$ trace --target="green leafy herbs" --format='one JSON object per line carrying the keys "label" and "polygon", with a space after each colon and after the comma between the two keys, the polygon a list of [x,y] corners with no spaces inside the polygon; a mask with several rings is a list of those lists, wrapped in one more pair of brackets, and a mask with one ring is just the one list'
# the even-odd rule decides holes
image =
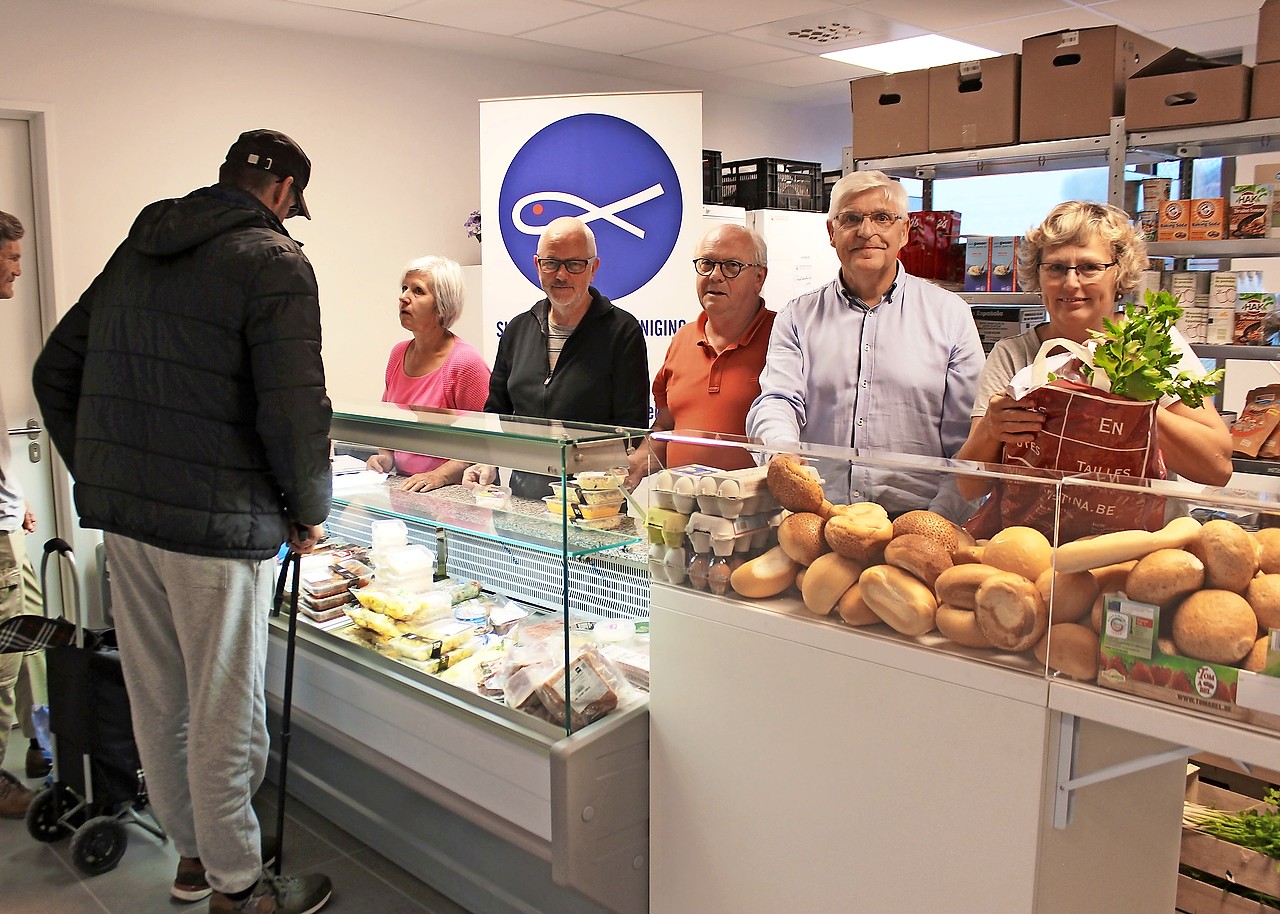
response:
{"label": "green leafy herbs", "polygon": [[1280,789],[1270,788],[1266,793],[1265,800],[1266,806],[1235,813],[1216,810],[1194,804],[1185,804],[1183,820],[1184,825],[1226,841],[1248,848],[1277,859],[1277,871],[1280,868]]}
{"label": "green leafy herbs", "polygon": [[[1097,344],[1094,356],[1094,368],[1102,370],[1109,378],[1112,392],[1138,401],[1154,401],[1171,394],[1192,409],[1201,406],[1205,397],[1214,394],[1224,375],[1224,370],[1219,369],[1197,379],[1184,371],[1176,371],[1182,354],[1172,344],[1171,330],[1182,313],[1175,298],[1168,292],[1155,293],[1147,291],[1145,307],[1132,303],[1125,305],[1125,318],[1119,322],[1104,318],[1104,330],[1091,332]],[[1091,377],[1091,370],[1084,365],[1084,372]]]}

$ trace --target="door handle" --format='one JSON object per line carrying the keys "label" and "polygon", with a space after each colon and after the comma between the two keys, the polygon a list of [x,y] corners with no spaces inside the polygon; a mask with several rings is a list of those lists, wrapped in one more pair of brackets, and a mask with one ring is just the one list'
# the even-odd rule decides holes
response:
{"label": "door handle", "polygon": [[30,439],[34,441],[44,432],[44,428],[40,424],[39,420],[35,418],[30,418],[23,427],[7,429],[7,434],[11,436],[25,435]]}

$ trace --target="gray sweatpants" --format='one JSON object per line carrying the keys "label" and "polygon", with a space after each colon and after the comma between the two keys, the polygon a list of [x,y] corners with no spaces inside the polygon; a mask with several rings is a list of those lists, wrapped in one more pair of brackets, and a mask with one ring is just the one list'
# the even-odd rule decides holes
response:
{"label": "gray sweatpants", "polygon": [[273,562],[206,557],[170,552],[110,533],[104,535],[115,621],[137,743],[153,808],[182,857],[201,857],[212,889],[234,893],[254,885],[261,872],[260,831],[251,800],[264,777],[269,740],[266,727],[264,686],[268,616],[273,595]]}

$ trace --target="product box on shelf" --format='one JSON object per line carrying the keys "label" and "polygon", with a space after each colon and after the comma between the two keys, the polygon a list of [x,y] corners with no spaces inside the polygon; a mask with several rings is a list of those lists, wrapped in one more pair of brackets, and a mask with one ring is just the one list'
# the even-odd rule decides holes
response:
{"label": "product box on shelf", "polygon": [[1094,28],[1056,32],[1025,39],[1022,45],[1022,76],[1020,106],[1020,142],[1108,135],[1110,128],[1110,118],[1126,114],[1125,83],[1130,75],[1167,50],[1165,46],[1115,25]]}
{"label": "product box on shelf", "polygon": [[1189,201],[1181,200],[1167,200],[1160,205],[1157,228],[1157,240],[1162,242],[1167,241],[1183,241],[1188,240],[1190,227],[1190,210]]}
{"label": "product box on shelf", "polygon": [[989,354],[991,350],[999,340],[1018,336],[1022,333],[1044,322],[1046,313],[1044,307],[1032,306],[1015,306],[975,305],[971,309],[984,351]]}
{"label": "product box on shelf", "polygon": [[1235,314],[1235,324],[1232,343],[1239,345],[1263,345],[1263,322],[1275,309],[1275,297],[1272,293],[1258,292],[1245,292],[1238,295]]}
{"label": "product box on shelf", "polygon": [[953,211],[917,211],[908,214],[909,224],[908,240],[900,255],[908,272],[923,278],[936,279],[948,279],[950,271],[950,248],[959,236],[961,213]]}
{"label": "product box on shelf", "polygon": [[1280,117],[1280,61],[1258,64],[1254,69],[1250,106],[1250,118],[1259,119]]}
{"label": "product box on shelf", "polygon": [[1020,55],[1015,54],[929,68],[929,148],[933,151],[967,149],[1014,144],[1018,142],[1018,128],[1020,85]]}
{"label": "product box on shelf", "polygon": [[[1182,313],[1175,325],[1189,344],[1209,343],[1209,308],[1194,306],[1182,306]],[[1229,323],[1226,342],[1230,343],[1230,324]]]}
{"label": "product box on shelf", "polygon": [[857,159],[889,157],[929,152],[929,70],[920,70],[864,77],[850,81],[853,123],[852,154]]}
{"label": "product box on shelf", "polygon": [[1128,78],[1125,124],[1127,130],[1146,130],[1172,127],[1236,122],[1248,119],[1252,70],[1248,66],[1226,64],[1196,55],[1175,47],[1143,66]]}
{"label": "product box on shelf", "polygon": [[966,240],[965,251],[964,291],[989,291],[989,277],[991,266],[991,239],[986,236],[969,236]]}
{"label": "product box on shelf", "polygon": [[1142,199],[1142,209],[1146,211],[1158,210],[1159,205],[1171,198],[1172,184],[1172,178],[1155,178],[1141,179]]}
{"label": "product box on shelf", "polygon": [[1225,198],[1197,198],[1189,201],[1189,241],[1221,240],[1226,237],[1226,207]]}
{"label": "product box on shelf", "polygon": [[996,236],[991,239],[990,270],[990,279],[989,290],[993,292],[1010,292],[1019,290],[1017,278],[1019,236]]}
{"label": "product box on shelf", "polygon": [[1265,0],[1259,11],[1259,21],[1255,62],[1260,63],[1276,62],[1280,60],[1280,0]]}
{"label": "product box on shelf", "polygon": [[1266,184],[1232,185],[1229,201],[1229,238],[1236,239],[1261,238],[1266,237],[1270,227],[1273,203],[1273,185]]}
{"label": "product box on shelf", "polygon": [[1145,241],[1156,241],[1158,236],[1159,210],[1143,210],[1137,213],[1136,223],[1139,231]]}

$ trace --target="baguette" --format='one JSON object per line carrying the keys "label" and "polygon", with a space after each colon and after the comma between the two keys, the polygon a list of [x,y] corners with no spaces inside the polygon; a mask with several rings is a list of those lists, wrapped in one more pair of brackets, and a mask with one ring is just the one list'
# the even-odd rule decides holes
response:
{"label": "baguette", "polygon": [[1162,530],[1154,532],[1131,530],[1100,535],[1092,539],[1076,541],[1059,546],[1056,551],[1054,569],[1061,573],[1073,573],[1140,558],[1161,548],[1180,548],[1195,540],[1199,535],[1201,527],[1200,522],[1190,517],[1179,517],[1169,522]]}

